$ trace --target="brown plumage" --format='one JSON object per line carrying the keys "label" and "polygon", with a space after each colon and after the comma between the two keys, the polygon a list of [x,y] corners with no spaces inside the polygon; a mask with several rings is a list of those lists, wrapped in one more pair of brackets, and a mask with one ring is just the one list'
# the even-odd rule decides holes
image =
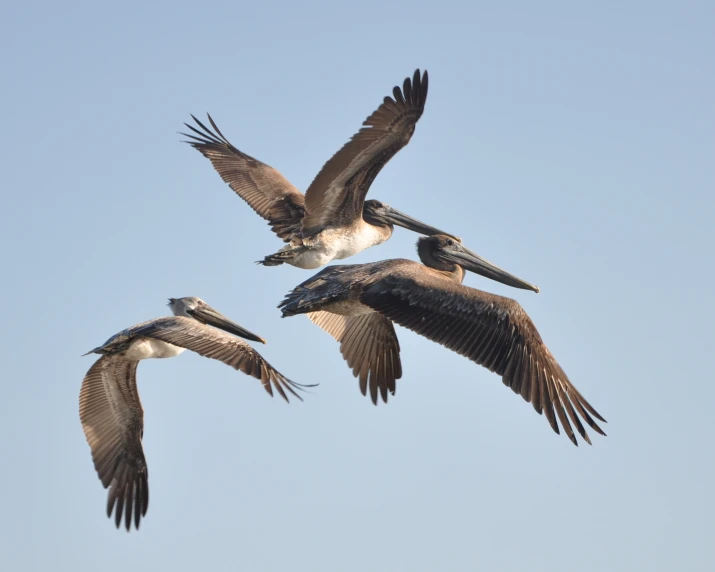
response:
{"label": "brown plumage", "polygon": [[[543,341],[532,321],[517,301],[461,285],[465,268],[522,289],[530,286],[471,252],[447,236],[433,236],[419,239],[418,250],[423,264],[401,259],[358,265],[330,266],[293,290],[281,304],[284,316],[320,311],[363,317],[375,313],[446,347],[500,375],[504,384],[532,405],[539,414],[543,413],[556,434],[560,432],[559,423],[573,443],[577,444],[572,424],[585,441],[591,442],[581,420],[598,433],[605,435],[594,419],[606,422],[574,387]],[[315,322],[325,329],[326,320]],[[382,379],[386,386],[395,379]],[[368,359],[361,367],[372,367]],[[370,340],[369,331],[363,339]]]}
{"label": "brown plumage", "polygon": [[377,312],[354,316],[345,316],[323,311],[308,312],[309,319],[319,326],[340,342],[341,353],[359,381],[360,389],[363,395],[367,394],[368,385],[373,403],[377,404],[378,392],[386,404],[388,398],[388,392],[394,395],[396,388],[396,380],[402,376],[401,364],[399,355],[400,347],[392,322]]}
{"label": "brown plumage", "polygon": [[331,159],[327,161],[306,192],[306,213],[302,225],[303,236],[310,236],[329,226],[347,226],[362,216],[364,201],[373,180],[389,160],[411,140],[416,124],[424,110],[428,89],[428,75],[426,70],[422,78],[417,69],[411,82],[409,78],[404,79],[402,92],[398,86],[393,88],[393,98],[385,97],[382,105],[365,120],[362,127]]}
{"label": "brown plumage", "polygon": [[285,242],[290,242],[292,237],[299,234],[305,210],[305,197],[276,169],[244,153],[235,147],[225,138],[209,114],[208,119],[215,132],[205,126],[202,122],[192,115],[200,130],[188,124],[184,124],[200,136],[183,134],[192,139],[189,143],[209,159],[221,178],[260,216],[268,222],[274,232]]}
{"label": "brown plumage", "polygon": [[114,511],[116,527],[120,526],[124,516],[127,531],[131,525],[133,515],[135,528],[139,528],[141,518],[147,513],[149,499],[148,470],[141,442],[143,435],[143,412],[136,384],[136,371],[139,362],[109,356],[97,359],[84,378],[80,395],[80,417],[85,434],[91,449],[95,468],[104,487],[109,489],[107,503],[107,517]]}
{"label": "brown plumage", "polygon": [[174,357],[187,349],[209,358],[218,360],[259,380],[270,396],[275,390],[288,402],[288,393],[302,400],[295,390],[306,387],[289,380],[273,367],[254,349],[235,335],[261,342],[265,341],[226,318],[198,298],[170,299],[170,305],[176,316],[158,318],[124,330],[90,352],[102,355],[88,371],[83,381],[79,398],[79,410],[82,427],[91,450],[95,468],[104,487],[108,488],[107,515],[114,515],[117,528],[123,520],[128,531],[133,523],[137,529],[149,506],[148,472],[142,445],[144,415],[138,392],[136,370],[141,359]]}
{"label": "brown plumage", "polygon": [[208,158],[222,179],[262,217],[267,220],[275,233],[288,244],[280,251],[263,259],[265,265],[288,263],[301,268],[316,268],[335,259],[345,258],[388,239],[395,224],[422,234],[448,234],[405,215],[378,201],[366,201],[366,196],[373,180],[389,160],[410,141],[416,124],[423,112],[428,90],[428,75],[417,70],[412,78],[406,78],[401,89],[393,88],[393,98],[385,97],[383,103],[365,121],[362,128],[326,163],[310,185],[304,196],[275,169],[240,151],[229,142],[209,114],[208,119],[213,130],[193,116],[196,126],[185,124],[194,134],[183,134],[191,139],[187,142]]}

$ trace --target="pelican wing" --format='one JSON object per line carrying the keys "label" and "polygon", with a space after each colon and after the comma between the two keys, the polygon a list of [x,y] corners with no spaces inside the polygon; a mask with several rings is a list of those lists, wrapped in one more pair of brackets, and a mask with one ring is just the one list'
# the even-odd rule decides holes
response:
{"label": "pelican wing", "polygon": [[115,511],[115,521],[118,528],[124,515],[126,529],[130,529],[133,515],[135,527],[139,528],[141,517],[146,514],[149,499],[147,466],[141,443],[143,432],[143,411],[137,390],[136,373],[138,362],[125,360],[118,356],[104,356],[96,361],[84,378],[80,394],[80,417],[85,435],[91,449],[95,468],[104,487],[109,488],[107,508],[108,517]]}
{"label": "pelican wing", "polygon": [[358,377],[362,394],[366,396],[368,384],[373,404],[378,405],[378,388],[383,401],[387,403],[389,392],[394,395],[397,381],[402,375],[399,343],[392,322],[377,312],[354,316],[346,316],[334,314],[324,311],[306,313],[308,317],[337,340],[341,345],[341,353],[353,371],[353,376]]}
{"label": "pelican wing", "polygon": [[133,335],[151,337],[193,351],[202,356],[218,360],[259,380],[272,397],[274,388],[288,402],[286,390],[302,401],[301,396],[295,392],[303,386],[286,378],[272,366],[255,350],[247,343],[235,336],[187,317],[173,316],[151,321],[141,328],[133,331]]}
{"label": "pelican wing", "polygon": [[193,140],[187,142],[209,159],[220,176],[256,213],[269,222],[274,232],[287,243],[293,235],[300,232],[301,223],[304,213],[304,196],[274,168],[238,150],[223,135],[209,114],[208,118],[215,131],[213,131],[192,115],[199,128],[184,124],[197,135],[183,134]]}
{"label": "pelican wing", "polygon": [[504,383],[530,403],[538,413],[544,413],[554,431],[560,433],[556,417],[572,442],[577,443],[569,418],[585,441],[591,442],[578,415],[599,434],[606,435],[590,415],[606,422],[575,388],[543,342],[531,319],[516,301],[450,282],[446,288],[444,279],[428,273],[413,272],[406,275],[389,275],[375,281],[361,292],[359,301],[399,324],[462,355],[500,375]]}
{"label": "pelican wing", "polygon": [[397,86],[393,90],[394,99],[386,96],[383,104],[364,121],[363,126],[323,167],[306,192],[306,214],[302,223],[303,236],[310,236],[329,226],[341,227],[348,226],[362,217],[363,203],[373,180],[388,161],[410,141],[417,122],[423,112],[428,88],[428,76],[426,70],[421,78],[418,69],[412,79],[405,79],[402,91]]}

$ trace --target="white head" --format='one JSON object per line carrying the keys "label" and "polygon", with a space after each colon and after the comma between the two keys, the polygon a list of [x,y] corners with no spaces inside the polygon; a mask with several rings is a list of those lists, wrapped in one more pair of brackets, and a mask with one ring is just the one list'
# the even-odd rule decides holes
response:
{"label": "white head", "polygon": [[204,301],[197,297],[183,297],[181,298],[169,298],[169,306],[173,314],[176,316],[194,317],[189,312],[203,306],[204,307],[209,307]]}
{"label": "white head", "polygon": [[177,299],[169,297],[169,306],[175,316],[187,317],[195,320],[203,324],[214,326],[228,332],[249,340],[266,343],[265,339],[249,331],[227,318],[222,314],[197,297],[185,297]]}

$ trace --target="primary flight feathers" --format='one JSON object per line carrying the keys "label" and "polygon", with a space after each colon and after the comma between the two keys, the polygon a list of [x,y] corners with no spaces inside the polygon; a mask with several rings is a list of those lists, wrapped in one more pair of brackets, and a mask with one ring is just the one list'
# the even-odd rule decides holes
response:
{"label": "primary flight feathers", "polygon": [[466,269],[511,286],[538,292],[538,288],[518,278],[477,255],[450,237],[437,235],[418,239],[418,251],[422,264],[402,258],[358,265],[341,265],[328,267],[295,288],[280,305],[284,317],[303,313],[340,342],[342,354],[359,379],[362,393],[369,387],[373,403],[378,404],[378,393],[386,403],[388,393],[395,393],[397,379],[401,378],[400,349],[392,321],[460,354],[500,375],[504,383],[530,403],[539,414],[544,413],[554,432],[560,433],[557,418],[570,440],[577,445],[571,422],[585,441],[591,442],[579,416],[596,432],[605,434],[591,416],[606,422],[574,387],[542,340],[531,319],[516,301],[461,285]]}
{"label": "primary flight feathers", "polygon": [[82,426],[91,449],[96,470],[105,488],[109,488],[107,510],[108,517],[114,510],[116,526],[120,526],[123,517],[128,531],[133,521],[137,529],[148,508],[148,472],[141,442],[143,434],[143,412],[137,388],[136,372],[139,361],[144,359],[174,357],[187,349],[206,357],[218,360],[259,380],[271,397],[275,389],[287,402],[289,393],[302,400],[297,392],[306,386],[291,381],[272,366],[251,346],[236,336],[263,343],[264,339],[238,325],[195,296],[168,300],[174,316],[154,319],[124,330],[89,352],[102,355],[88,371],[83,381],[79,401]]}
{"label": "primary flight feathers", "polygon": [[[344,259],[391,238],[395,224],[424,236],[418,239],[419,262],[403,259],[328,267],[294,288],[280,304],[284,318],[303,313],[335,339],[362,392],[376,405],[396,392],[397,380],[403,376],[399,345],[394,324],[398,324],[461,355],[499,375],[504,383],[542,414],[556,433],[563,431],[576,446],[576,433],[591,444],[586,426],[605,436],[597,421],[606,422],[573,385],[544,342],[529,316],[517,301],[462,285],[467,270],[512,287],[539,292],[539,288],[499,267],[466,248],[458,237],[422,222],[366,195],[373,181],[390,159],[409,143],[424,109],[428,91],[428,73],[417,71],[391,92],[345,145],[326,162],[303,195],[279,171],[232,146],[209,114],[207,125],[194,116],[187,142],[208,159],[225,183],[270,225],[285,246],[260,262],[268,267],[286,263],[302,269],[315,269],[339,259]],[[149,506],[148,471],[142,445],[143,413],[135,379],[138,364],[142,359],[174,357],[187,349],[222,362],[258,380],[269,394],[302,399],[298,392],[313,385],[296,384],[273,367],[242,338],[265,344],[265,340],[222,315],[197,297],[168,299],[174,316],[151,320],[124,330],[90,352],[101,355],[85,375],[80,394],[80,417],[98,476],[108,492],[107,513],[118,525],[138,527]]]}
{"label": "primary flight feathers", "polygon": [[192,140],[187,142],[208,158],[222,179],[262,217],[267,220],[276,234],[288,244],[281,250],[264,258],[262,264],[270,266],[286,263],[305,269],[317,268],[335,259],[343,259],[389,239],[395,224],[424,235],[449,234],[409,216],[379,201],[365,199],[371,184],[387,162],[410,141],[417,122],[422,114],[427,95],[428,75],[417,70],[412,79],[405,79],[402,89],[394,87],[393,98],[385,97],[383,103],[365,121],[362,128],[326,163],[303,195],[275,169],[237,149],[222,133],[209,114],[208,119],[214,131],[192,115],[197,126],[185,124],[194,134],[183,134]]}

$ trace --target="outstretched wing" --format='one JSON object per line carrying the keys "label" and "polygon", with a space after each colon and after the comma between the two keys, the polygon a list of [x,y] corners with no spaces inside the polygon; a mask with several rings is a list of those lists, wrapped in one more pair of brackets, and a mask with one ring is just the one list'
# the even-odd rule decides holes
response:
{"label": "outstretched wing", "polygon": [[572,442],[577,443],[569,418],[585,441],[591,442],[578,415],[599,434],[606,435],[590,415],[606,422],[574,387],[543,341],[528,315],[516,301],[455,284],[445,288],[444,280],[427,273],[414,273],[409,276],[392,275],[384,276],[363,290],[359,297],[359,301],[399,324],[462,355],[500,375],[504,383],[530,403],[538,413],[544,413],[554,431],[559,433],[556,417]]}
{"label": "outstretched wing", "polygon": [[304,196],[275,169],[235,148],[223,135],[209,114],[207,116],[215,132],[207,127],[192,114],[198,128],[186,123],[184,124],[197,135],[181,133],[192,140],[187,142],[209,159],[220,176],[256,213],[269,222],[274,232],[287,243],[291,237],[299,233],[304,212]]}
{"label": "outstretched wing", "polygon": [[147,466],[141,443],[143,432],[143,411],[137,390],[136,373],[138,362],[125,360],[118,356],[104,356],[97,360],[87,373],[83,381],[79,399],[80,417],[85,435],[91,449],[95,468],[104,487],[109,488],[106,514],[110,517],[114,509],[116,526],[120,526],[123,516],[127,530],[130,530],[133,515],[135,528],[139,528],[141,517],[146,514],[149,499]]}
{"label": "outstretched wing", "polygon": [[393,89],[394,98],[385,97],[383,104],[364,121],[363,126],[323,167],[306,192],[305,200],[306,212],[302,225],[303,236],[310,236],[329,226],[339,227],[348,226],[362,217],[363,203],[372,182],[387,162],[410,141],[417,122],[423,112],[428,90],[428,75],[426,71],[421,75],[418,69],[412,79],[405,79],[402,91],[398,86]]}
{"label": "outstretched wing", "polygon": [[205,357],[218,360],[259,380],[272,397],[274,389],[288,402],[286,390],[302,401],[301,396],[295,392],[305,387],[288,379],[272,366],[254,349],[246,342],[226,332],[203,324],[193,319],[180,316],[173,316],[154,320],[139,329],[133,330],[134,335],[151,337],[195,352]]}
{"label": "outstretched wing", "polygon": [[353,376],[358,377],[362,394],[366,396],[368,384],[372,401],[376,406],[378,401],[378,388],[383,402],[388,403],[388,391],[394,395],[396,388],[396,381],[402,374],[399,343],[392,322],[377,312],[354,316],[346,316],[334,314],[324,311],[306,313],[308,317],[337,340],[340,344],[341,352],[344,358],[353,371]]}

